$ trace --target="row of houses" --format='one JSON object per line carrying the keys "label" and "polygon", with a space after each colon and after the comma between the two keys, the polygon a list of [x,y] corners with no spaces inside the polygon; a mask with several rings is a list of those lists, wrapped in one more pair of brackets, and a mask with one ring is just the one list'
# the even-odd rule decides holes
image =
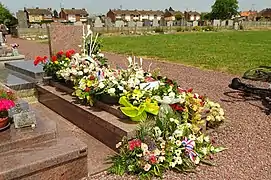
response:
{"label": "row of houses", "polygon": [[67,9],[61,8],[61,11],[55,15],[51,8],[46,9],[42,9],[37,7],[35,8],[24,8],[24,11],[26,15],[27,19],[27,20],[29,23],[48,22],[58,20],[58,21],[67,22],[79,22],[77,21],[86,22],[87,20],[89,15],[85,8],[79,9],[71,8],[73,9]]}
{"label": "row of houses", "polygon": [[[170,7],[164,11],[158,10],[157,11],[153,10],[130,10],[114,9],[110,9],[105,16],[111,19],[112,22],[115,22],[117,20],[121,20],[129,22],[130,21],[141,21],[148,20],[153,21],[154,19],[161,20],[162,18],[167,21],[173,21],[182,19],[188,21],[196,21],[201,19],[201,13],[194,11],[187,11],[183,12],[174,10]],[[35,23],[45,21],[54,21],[56,20],[62,22],[76,22],[80,21],[84,23],[88,20],[89,15],[85,8],[79,9],[71,8],[73,9],[67,9],[61,8],[60,12],[52,11],[51,7],[47,9],[43,9],[36,7],[38,8],[23,8],[26,15],[28,23]],[[259,12],[255,11],[244,11],[239,14],[246,20],[256,20],[262,18],[271,19],[271,9],[267,8]]]}
{"label": "row of houses", "polygon": [[132,10],[110,9],[108,13],[107,12],[107,17],[109,17],[113,22],[117,20],[132,21],[140,21],[149,20],[151,21],[155,19],[160,20],[163,18],[167,21],[174,21],[178,17],[182,19],[184,19],[188,21],[192,21],[199,20],[200,18],[200,13],[199,13],[195,11],[184,12],[184,13],[180,11],[176,11],[171,8],[169,8],[164,11],[156,10],[158,11],[148,10]]}

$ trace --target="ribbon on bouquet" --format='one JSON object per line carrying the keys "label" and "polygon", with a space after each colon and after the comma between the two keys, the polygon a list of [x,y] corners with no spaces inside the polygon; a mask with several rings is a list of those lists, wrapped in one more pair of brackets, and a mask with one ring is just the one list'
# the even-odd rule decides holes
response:
{"label": "ribbon on bouquet", "polygon": [[104,79],[104,72],[101,70],[100,70],[97,72],[97,76],[99,81]]}
{"label": "ribbon on bouquet", "polygon": [[182,142],[182,144],[185,148],[185,150],[188,154],[191,160],[194,161],[196,156],[197,156],[197,154],[193,149],[195,145],[195,142],[192,140],[188,140],[186,136],[185,138]]}

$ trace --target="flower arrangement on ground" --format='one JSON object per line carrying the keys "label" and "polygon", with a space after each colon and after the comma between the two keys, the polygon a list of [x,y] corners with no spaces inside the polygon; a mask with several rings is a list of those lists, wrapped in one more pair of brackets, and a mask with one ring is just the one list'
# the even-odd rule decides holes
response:
{"label": "flower arrangement on ground", "polygon": [[141,179],[151,179],[153,176],[162,177],[163,173],[168,170],[175,170],[183,172],[190,172],[200,163],[211,164],[210,159],[212,159],[212,154],[217,153],[225,149],[222,147],[214,147],[209,137],[199,132],[195,134],[192,128],[192,124],[187,121],[174,112],[169,105],[163,104],[160,108],[158,116],[156,116],[154,122],[149,122],[146,124],[142,124],[137,132],[136,138],[130,139],[124,138],[122,142],[119,142],[116,146],[119,150],[119,154],[112,157],[110,159],[113,164],[109,171],[111,173],[122,175],[125,173],[139,175]]}

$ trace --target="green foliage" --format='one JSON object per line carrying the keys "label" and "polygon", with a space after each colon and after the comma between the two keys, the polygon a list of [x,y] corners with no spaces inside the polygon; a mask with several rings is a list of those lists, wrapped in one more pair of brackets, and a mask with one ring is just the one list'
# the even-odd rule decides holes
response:
{"label": "green foliage", "polygon": [[3,89],[0,89],[0,99],[3,99],[1,98],[6,99],[13,100],[13,101],[17,99],[16,95],[12,92],[11,91],[7,91]]}
{"label": "green foliage", "polygon": [[163,33],[164,32],[163,28],[159,27],[158,27],[154,29],[154,32],[157,33]]}
{"label": "green foliage", "polygon": [[205,26],[201,28],[203,29],[201,30],[206,31],[215,31],[215,30],[214,26]]}
{"label": "green foliage", "polygon": [[[131,37],[104,37],[103,39],[105,51],[123,54],[133,54],[136,56],[150,57],[188,65],[190,65],[204,69],[209,69],[242,75],[247,69],[264,65],[270,65],[270,43],[271,35],[270,31],[246,31],[244,32],[232,31],[227,32],[207,33],[190,33],[149,36]],[[209,27],[203,28],[205,31],[213,29],[213,27]],[[191,48],[196,52],[202,52],[200,53],[195,53],[191,54]]]}
{"label": "green foliage", "polygon": [[205,12],[201,13],[201,20],[211,20],[211,13],[203,13]]}
{"label": "green foliage", "polygon": [[58,10],[54,10],[53,12],[53,16],[56,18],[60,17],[59,16],[58,12],[56,11]]}
{"label": "green foliage", "polygon": [[200,26],[196,26],[191,29],[194,31],[202,31],[202,28]]}
{"label": "green foliage", "polygon": [[178,13],[175,15],[175,19],[178,21],[182,19],[183,17],[181,13]]}
{"label": "green foliage", "polygon": [[233,17],[231,16],[235,16],[239,14],[238,10],[239,8],[238,1],[236,0],[216,0],[213,6],[212,5],[211,19],[219,19],[223,20],[230,19]]}
{"label": "green foliage", "polygon": [[16,24],[17,22],[16,18],[12,15],[8,9],[1,3],[0,4],[0,23],[2,23],[6,25],[7,26],[11,26]]}

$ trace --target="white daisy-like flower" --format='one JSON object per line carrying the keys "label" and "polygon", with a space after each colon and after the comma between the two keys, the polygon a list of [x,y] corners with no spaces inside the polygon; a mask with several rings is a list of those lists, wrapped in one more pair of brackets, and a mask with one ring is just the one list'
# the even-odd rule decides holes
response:
{"label": "white daisy-like flower", "polygon": [[151,167],[151,165],[147,163],[144,167],[144,169],[145,171],[149,171]]}

